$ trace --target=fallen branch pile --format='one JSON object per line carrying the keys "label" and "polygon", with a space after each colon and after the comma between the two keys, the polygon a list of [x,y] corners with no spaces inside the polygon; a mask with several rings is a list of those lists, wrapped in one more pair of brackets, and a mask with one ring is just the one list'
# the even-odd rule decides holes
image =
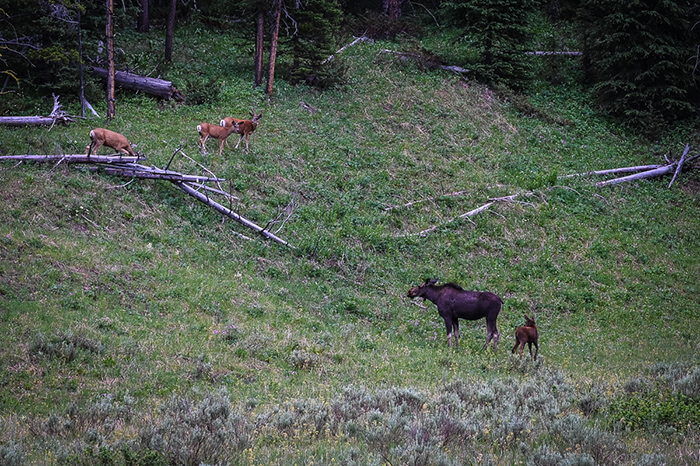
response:
{"label": "fallen branch pile", "polygon": [[[290,244],[278,237],[268,229],[273,222],[269,222],[265,228],[259,226],[232,210],[232,206],[227,207],[211,198],[210,193],[220,196],[230,203],[238,198],[222,189],[220,184],[227,180],[213,176],[188,175],[168,169],[175,155],[179,152],[179,148],[174,154],[166,169],[139,164],[140,157],[124,156],[119,154],[107,156],[77,154],[73,155],[20,155],[0,156],[0,161],[9,160],[64,163],[88,163],[94,165],[108,174],[125,178],[154,179],[169,181],[189,195],[235,221],[280,244],[293,248]],[[218,189],[207,185],[206,183],[217,183]]]}

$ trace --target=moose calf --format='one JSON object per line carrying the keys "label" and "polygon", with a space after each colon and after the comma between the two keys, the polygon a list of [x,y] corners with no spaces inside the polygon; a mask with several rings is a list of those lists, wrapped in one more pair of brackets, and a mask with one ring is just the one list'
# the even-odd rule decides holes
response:
{"label": "moose calf", "polygon": [[521,359],[526,342],[528,344],[530,355],[533,356],[532,351],[532,345],[534,344],[536,349],[534,359],[536,360],[538,352],[538,330],[534,318],[534,313],[532,317],[524,316],[526,320],[526,324],[516,329],[515,338],[516,342],[512,350],[513,355],[520,345],[519,354]]}

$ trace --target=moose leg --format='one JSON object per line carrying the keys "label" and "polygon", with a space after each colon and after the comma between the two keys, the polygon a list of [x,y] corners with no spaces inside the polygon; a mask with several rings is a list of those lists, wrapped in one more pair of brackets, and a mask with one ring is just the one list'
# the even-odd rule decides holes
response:
{"label": "moose leg", "polygon": [[495,322],[487,321],[487,340],[484,346],[485,349],[493,339],[494,350],[498,349],[497,348],[497,344],[500,336]]}
{"label": "moose leg", "polygon": [[456,317],[453,323],[453,333],[455,337],[455,349],[459,349],[459,336],[460,338],[459,329],[459,323],[457,318]]}
{"label": "moose leg", "polygon": [[535,352],[534,358],[535,360],[537,359],[538,351],[538,345],[537,341],[532,342],[534,343],[536,349]]}
{"label": "moose leg", "polygon": [[446,329],[448,343],[448,347],[452,347],[452,323],[450,319],[444,318]]}
{"label": "moose leg", "polygon": [[532,348],[532,342],[528,341],[528,345],[530,356],[533,357]]}

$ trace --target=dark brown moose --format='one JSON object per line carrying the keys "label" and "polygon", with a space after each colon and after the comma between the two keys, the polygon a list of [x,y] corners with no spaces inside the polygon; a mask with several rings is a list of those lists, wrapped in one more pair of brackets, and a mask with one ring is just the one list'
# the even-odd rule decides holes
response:
{"label": "dark brown moose", "polygon": [[436,285],[437,279],[426,279],[423,284],[412,287],[408,292],[408,298],[422,297],[436,304],[439,314],[444,320],[446,327],[448,342],[448,346],[452,346],[452,338],[454,334],[456,349],[459,344],[459,323],[458,319],[477,320],[485,317],[487,322],[487,339],[484,349],[493,339],[493,346],[495,351],[499,338],[499,333],[497,327],[497,318],[503,303],[502,299],[494,293],[488,292],[467,291],[453,283],[447,283],[443,285]]}
{"label": "dark brown moose", "polygon": [[512,351],[513,355],[518,347],[520,345],[519,354],[521,359],[525,345],[527,342],[531,358],[533,356],[532,351],[533,343],[536,349],[534,359],[536,360],[538,352],[538,330],[534,318],[534,313],[532,317],[524,316],[526,320],[526,324],[516,329],[515,339],[516,341]]}

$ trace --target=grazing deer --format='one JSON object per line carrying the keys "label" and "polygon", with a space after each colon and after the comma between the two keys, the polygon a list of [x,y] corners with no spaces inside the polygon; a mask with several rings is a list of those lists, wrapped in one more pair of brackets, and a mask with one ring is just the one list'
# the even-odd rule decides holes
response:
{"label": "grazing deer", "polygon": [[244,120],[231,117],[227,117],[222,120],[222,126],[229,126],[235,123],[239,125],[236,131],[239,135],[239,140],[235,148],[239,147],[241,141],[245,136],[246,150],[249,148],[249,135],[257,129],[258,122],[263,116],[262,112],[256,115],[251,110],[250,114],[252,118],[251,120]]}
{"label": "grazing deer", "polygon": [[210,123],[202,123],[196,127],[201,137],[200,143],[204,152],[206,153],[206,140],[210,137],[220,140],[219,141],[220,150],[219,155],[221,158],[224,144],[231,133],[238,131],[238,123],[233,123],[232,125],[226,126],[223,119],[218,126]]}
{"label": "grazing deer", "polygon": [[538,352],[538,330],[534,318],[534,313],[532,317],[525,315],[526,323],[524,326],[517,328],[515,336],[515,345],[512,350],[513,355],[515,352],[519,345],[520,347],[519,353],[521,359],[523,353],[524,347],[527,342],[531,358],[532,356],[532,345],[534,344],[536,349],[534,359],[536,360]]}
{"label": "grazing deer", "polygon": [[412,287],[408,292],[408,298],[422,297],[436,304],[439,314],[444,320],[447,332],[448,346],[452,346],[452,338],[455,337],[455,347],[458,348],[459,342],[459,319],[476,320],[486,317],[487,327],[487,339],[484,349],[492,340],[495,351],[499,338],[499,333],[497,327],[497,318],[503,303],[500,297],[493,293],[489,292],[466,291],[454,283],[447,283],[443,285],[436,285],[437,279],[426,279],[423,284]]}
{"label": "grazing deer", "polygon": [[90,133],[91,143],[86,148],[86,155],[96,154],[99,148],[104,145],[110,147],[119,152],[125,153],[131,156],[137,156],[126,137],[113,131],[102,128],[95,128]]}

